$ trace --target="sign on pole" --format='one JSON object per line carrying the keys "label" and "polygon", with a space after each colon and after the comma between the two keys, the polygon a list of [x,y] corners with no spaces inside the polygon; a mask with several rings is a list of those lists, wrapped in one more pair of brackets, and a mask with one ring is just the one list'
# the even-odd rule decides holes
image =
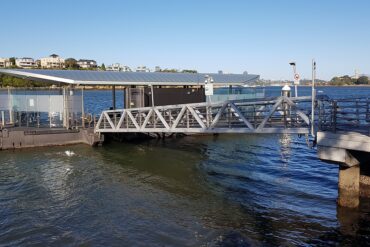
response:
{"label": "sign on pole", "polygon": [[300,77],[299,74],[296,73],[294,76],[294,85],[299,85],[300,81]]}
{"label": "sign on pole", "polygon": [[206,96],[210,96],[213,95],[213,84],[211,83],[206,83],[205,86],[205,94]]}

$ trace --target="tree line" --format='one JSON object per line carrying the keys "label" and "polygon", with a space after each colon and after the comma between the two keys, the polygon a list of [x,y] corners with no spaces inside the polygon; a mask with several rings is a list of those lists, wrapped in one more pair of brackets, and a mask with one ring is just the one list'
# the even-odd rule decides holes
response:
{"label": "tree line", "polygon": [[27,79],[19,78],[7,75],[1,75],[0,73],[0,87],[43,87],[47,87],[51,86],[51,84],[46,82],[42,82],[34,81]]}
{"label": "tree line", "polygon": [[349,85],[370,85],[370,82],[368,77],[366,76],[360,76],[358,79],[349,77],[351,76],[345,75],[343,76],[337,77],[333,77],[329,82],[330,85],[342,86]]}

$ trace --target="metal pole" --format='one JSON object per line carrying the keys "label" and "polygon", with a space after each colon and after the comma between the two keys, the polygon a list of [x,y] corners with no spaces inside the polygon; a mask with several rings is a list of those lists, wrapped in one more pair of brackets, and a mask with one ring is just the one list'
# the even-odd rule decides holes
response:
{"label": "metal pole", "polygon": [[113,85],[112,88],[112,107],[114,111],[116,108],[116,96],[115,89],[115,85]]}
{"label": "metal pole", "polygon": [[13,96],[12,98],[10,87],[8,87],[8,100],[9,114],[9,118],[10,124],[13,124],[14,123],[13,119],[14,121],[13,116]]}
{"label": "metal pole", "polygon": [[[295,97],[298,97],[298,93],[297,86],[294,82],[295,86]],[[294,78],[296,74],[296,65],[294,65],[293,68],[294,73],[294,77],[293,77],[295,81],[295,78]]]}
{"label": "metal pole", "polygon": [[152,107],[154,107],[154,94],[153,85],[150,85],[151,91]]}
{"label": "metal pole", "polygon": [[125,86],[123,89],[123,109],[127,108],[127,102],[126,104],[127,100],[126,102],[127,94],[127,90]]}
{"label": "metal pole", "polygon": [[5,125],[5,116],[4,111],[1,111],[2,127],[6,126]]}
{"label": "metal pole", "polygon": [[314,109],[315,99],[315,77],[316,67],[316,63],[314,59],[312,59],[312,97],[311,114],[311,134],[314,138],[315,136],[314,130],[315,118],[315,113]]}
{"label": "metal pole", "polygon": [[82,87],[81,92],[81,105],[82,109],[81,107],[82,117],[82,128],[85,128],[85,119],[84,104],[84,87]]}
{"label": "metal pole", "polygon": [[49,105],[48,109],[49,123],[49,127],[50,129],[52,125],[51,121],[52,122],[51,107],[51,94],[49,90],[49,103],[48,101]]}
{"label": "metal pole", "polygon": [[[66,127],[67,123],[66,122],[66,97],[65,86],[63,86],[63,91],[62,89],[63,95],[63,127]],[[49,117],[50,115],[50,110],[49,111]],[[49,94],[49,99],[50,97],[50,92]],[[50,98],[49,101],[50,103]],[[48,107],[50,108],[50,106]]]}

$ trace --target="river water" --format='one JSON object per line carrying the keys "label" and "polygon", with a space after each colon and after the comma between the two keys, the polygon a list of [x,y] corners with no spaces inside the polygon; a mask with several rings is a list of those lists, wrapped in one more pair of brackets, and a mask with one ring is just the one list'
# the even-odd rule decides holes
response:
{"label": "river water", "polygon": [[[317,160],[315,149],[307,147],[305,140],[294,135],[221,135],[217,136],[194,136],[176,139],[156,140],[134,143],[111,143],[98,148],[81,145],[29,149],[0,152],[0,246],[274,246],[281,245],[288,246],[370,245],[370,201],[363,199],[358,210],[341,210],[336,207],[337,193],[338,166]],[[92,112],[110,107],[110,91],[86,91],[85,96],[86,107]],[[370,96],[370,88],[318,88],[323,92],[333,97],[354,96]],[[280,95],[280,88],[266,88],[266,96]],[[299,88],[300,95],[308,95],[311,88]],[[70,157],[64,153],[69,150],[76,154]]]}

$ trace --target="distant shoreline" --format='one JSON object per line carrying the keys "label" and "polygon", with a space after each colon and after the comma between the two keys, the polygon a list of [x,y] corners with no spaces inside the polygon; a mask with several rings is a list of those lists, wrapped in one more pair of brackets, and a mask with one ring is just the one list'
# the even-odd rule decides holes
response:
{"label": "distant shoreline", "polygon": [[[315,85],[315,87],[370,87],[370,85]],[[259,86],[262,87],[282,87],[285,85],[268,85],[266,86]],[[311,87],[311,85],[298,85],[298,87]],[[294,87],[294,85],[293,85],[289,85],[287,86]]]}
{"label": "distant shoreline", "polygon": [[[47,90],[54,89],[56,90],[64,88],[62,87],[0,87],[0,90],[13,89],[20,89],[41,90]],[[91,91],[96,90],[112,90],[112,86],[96,86],[94,87],[90,86],[86,86],[86,87],[79,85],[81,86],[76,86],[75,89],[82,89]],[[315,85],[315,88],[322,87],[354,87],[359,88],[364,87],[368,88],[370,85]],[[277,88],[285,86],[283,85],[270,85],[264,86],[260,85],[262,86],[251,86],[251,88],[255,88],[260,87],[258,88],[269,87],[275,87]],[[126,86],[116,86],[116,90],[122,90],[128,87]],[[307,87],[311,87],[311,85],[298,85],[298,88]],[[294,85],[288,85],[293,88],[294,88]]]}

